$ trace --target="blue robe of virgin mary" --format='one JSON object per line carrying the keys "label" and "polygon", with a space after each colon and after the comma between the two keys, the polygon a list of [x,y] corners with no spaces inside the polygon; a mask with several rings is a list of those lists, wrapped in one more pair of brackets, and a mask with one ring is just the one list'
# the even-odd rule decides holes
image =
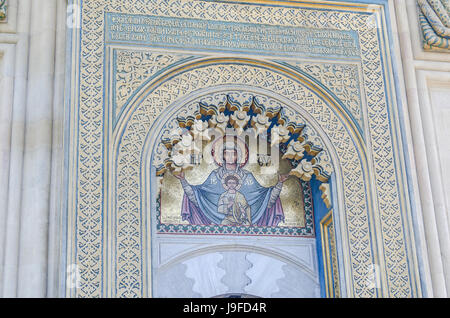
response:
{"label": "blue robe of virgin mary", "polygon": [[[220,224],[226,216],[218,212],[218,204],[220,196],[226,191],[222,184],[222,177],[227,172],[224,167],[220,167],[211,173],[205,182],[200,185],[186,185],[191,188],[190,195],[186,194],[186,188],[183,199],[181,215],[183,220],[187,220],[190,224],[197,225],[203,225]],[[279,196],[279,192],[272,195],[275,187],[271,187],[267,188],[260,185],[251,173],[243,169],[239,168],[232,172],[237,173],[241,178],[242,184],[239,190],[245,197],[251,209],[251,215],[252,225],[261,226],[277,226],[279,222],[284,221],[284,215]]]}

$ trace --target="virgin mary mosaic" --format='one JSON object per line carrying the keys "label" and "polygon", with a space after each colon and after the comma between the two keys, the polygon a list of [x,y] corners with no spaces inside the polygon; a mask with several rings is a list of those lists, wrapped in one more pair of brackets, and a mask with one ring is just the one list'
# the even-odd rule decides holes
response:
{"label": "virgin mary mosaic", "polygon": [[[289,167],[283,169],[283,162],[278,170],[269,175],[261,173],[261,166],[249,163],[249,148],[245,141],[239,137],[233,136],[224,136],[212,142],[210,152],[213,164],[203,164],[194,168],[190,171],[183,171],[172,174],[166,174],[162,183],[159,211],[158,228],[160,233],[180,233],[209,234],[213,233],[224,234],[251,234],[308,236],[313,235],[311,195],[309,184],[287,174]],[[286,160],[284,165],[289,164]]]}
{"label": "virgin mary mosaic", "polygon": [[266,188],[260,185],[251,172],[245,169],[248,159],[248,149],[246,145],[240,138],[234,137],[234,141],[227,141],[231,138],[224,137],[215,141],[212,150],[212,156],[218,168],[214,170],[203,184],[194,186],[187,182],[183,172],[175,176],[181,181],[184,192],[183,203],[181,211],[182,219],[194,225],[206,225],[213,224],[249,226],[253,224],[259,226],[276,226],[285,219],[279,196],[284,183],[287,179],[288,175],[279,175],[279,181],[275,186]]}

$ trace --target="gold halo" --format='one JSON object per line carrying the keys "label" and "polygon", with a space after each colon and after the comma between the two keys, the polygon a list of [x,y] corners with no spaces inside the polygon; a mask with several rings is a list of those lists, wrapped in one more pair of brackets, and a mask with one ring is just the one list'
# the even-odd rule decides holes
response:
{"label": "gold halo", "polygon": [[238,162],[241,168],[245,166],[248,162],[249,154],[248,148],[246,144],[240,137],[236,136],[224,136],[214,141],[212,147],[211,154],[215,162],[219,166],[223,166],[223,152],[224,144],[231,143],[237,149],[238,153]]}

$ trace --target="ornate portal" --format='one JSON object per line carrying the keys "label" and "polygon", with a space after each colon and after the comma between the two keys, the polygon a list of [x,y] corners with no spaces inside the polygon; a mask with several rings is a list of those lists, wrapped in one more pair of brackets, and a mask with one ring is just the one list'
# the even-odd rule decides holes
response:
{"label": "ornate portal", "polygon": [[402,122],[394,79],[398,71],[390,50],[391,27],[388,18],[391,13],[385,3],[368,5],[357,2],[313,1],[184,1],[144,0],[138,1],[84,0],[80,5],[80,28],[71,31],[72,66],[67,103],[67,186],[65,264],[76,264],[81,276],[79,288],[66,286],[66,295],[76,297],[213,297],[232,293],[269,297],[415,297],[421,295],[412,225],[407,166],[404,155]]}

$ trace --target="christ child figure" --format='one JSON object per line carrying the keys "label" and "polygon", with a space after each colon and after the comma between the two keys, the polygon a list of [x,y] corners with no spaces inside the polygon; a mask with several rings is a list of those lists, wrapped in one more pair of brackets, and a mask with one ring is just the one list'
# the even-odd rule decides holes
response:
{"label": "christ child figure", "polygon": [[218,213],[224,214],[224,218],[221,224],[224,225],[239,226],[243,225],[247,226],[251,226],[251,209],[247,202],[246,198],[242,193],[238,191],[241,185],[240,177],[236,174],[229,174],[223,177],[223,186],[226,191],[220,196],[218,204]]}

